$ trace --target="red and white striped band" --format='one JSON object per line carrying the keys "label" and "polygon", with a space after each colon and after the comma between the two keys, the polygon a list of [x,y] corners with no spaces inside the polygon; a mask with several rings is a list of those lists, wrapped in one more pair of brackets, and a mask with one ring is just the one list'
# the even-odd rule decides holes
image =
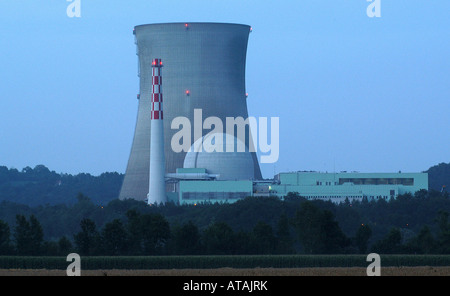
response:
{"label": "red and white striped band", "polygon": [[152,86],[151,105],[151,120],[163,120],[163,109],[162,82],[161,71],[162,63],[161,59],[152,59]]}

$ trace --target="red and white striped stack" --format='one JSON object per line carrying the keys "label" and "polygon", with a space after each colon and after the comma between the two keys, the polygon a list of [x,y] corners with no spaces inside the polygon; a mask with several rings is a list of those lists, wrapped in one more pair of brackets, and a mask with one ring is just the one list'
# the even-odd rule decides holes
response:
{"label": "red and white striped stack", "polygon": [[152,69],[153,73],[152,78],[151,111],[151,128],[150,151],[150,167],[149,192],[147,196],[147,200],[148,204],[163,204],[167,201],[165,187],[165,167],[164,144],[163,110],[162,83],[161,71],[162,63],[161,59],[152,59]]}
{"label": "red and white striped stack", "polygon": [[152,93],[151,100],[152,104],[151,113],[151,120],[163,120],[163,105],[162,84],[162,80],[161,71],[162,63],[161,59],[153,59],[152,64]]}

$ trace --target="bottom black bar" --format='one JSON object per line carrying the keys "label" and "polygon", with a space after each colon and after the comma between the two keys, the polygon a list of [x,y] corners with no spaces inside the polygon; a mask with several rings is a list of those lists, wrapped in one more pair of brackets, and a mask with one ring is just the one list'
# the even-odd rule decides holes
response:
{"label": "bottom black bar", "polygon": [[431,284],[435,290],[447,283],[448,278],[444,276],[440,277],[396,277],[332,276],[307,276],[303,277],[293,276],[216,276],[139,276],[135,277],[127,276],[95,276],[67,277],[63,276],[57,277],[38,276],[32,277],[10,277],[6,276],[0,278],[3,287],[14,287],[15,293],[22,292],[33,292],[44,291],[48,294],[53,292],[58,295],[63,292],[78,293],[100,293],[104,295],[109,292],[119,293],[124,290],[128,293],[148,293],[152,294],[169,293],[169,295],[292,295],[345,292],[346,294],[355,295],[379,293],[392,293],[399,292],[403,295],[408,292],[415,292]]}

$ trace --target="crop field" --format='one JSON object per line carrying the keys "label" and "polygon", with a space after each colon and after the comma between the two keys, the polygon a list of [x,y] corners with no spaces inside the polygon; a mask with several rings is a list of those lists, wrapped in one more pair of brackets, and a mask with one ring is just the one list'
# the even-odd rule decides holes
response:
{"label": "crop field", "polygon": [[[107,257],[81,257],[81,267],[82,275],[91,276],[228,276],[351,276],[366,276],[366,268],[371,263],[366,261],[366,255],[256,255],[254,256],[149,256],[141,257],[129,256]],[[381,275],[392,276],[450,276],[450,255],[381,255]],[[66,268],[72,262],[67,262],[65,257],[37,257],[15,256],[0,256],[0,276],[16,275],[49,276],[66,275]]]}
{"label": "crop field", "polygon": [[[206,269],[166,269],[144,270],[127,270],[121,269],[99,270],[81,270],[81,276],[366,276],[366,268],[358,267],[318,267],[316,268],[247,268],[242,269],[230,268]],[[450,267],[415,266],[417,267],[381,267],[381,276],[450,276]],[[28,269],[0,269],[0,276],[66,276],[66,270]]]}

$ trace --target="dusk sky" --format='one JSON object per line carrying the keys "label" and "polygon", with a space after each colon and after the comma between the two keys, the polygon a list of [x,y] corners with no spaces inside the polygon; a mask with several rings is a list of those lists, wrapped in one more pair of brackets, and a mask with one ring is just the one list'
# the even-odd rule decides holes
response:
{"label": "dusk sky", "polygon": [[136,121],[139,88],[136,49],[132,32],[135,25],[171,22],[218,22],[246,24],[252,26],[247,53],[246,84],[250,117],[280,117],[280,150],[278,163],[261,165],[264,178],[272,178],[274,173],[299,170],[379,172],[421,172],[438,163],[450,161],[450,0],[381,0],[381,17],[369,17],[365,11],[371,3],[364,0],[300,0],[284,1],[247,0],[131,1],[80,0],[81,17],[69,17],[65,11],[71,3],[65,0],[0,0],[0,166],[21,169],[42,164],[59,173],[76,174],[82,172],[95,175],[114,171],[125,173]]}

